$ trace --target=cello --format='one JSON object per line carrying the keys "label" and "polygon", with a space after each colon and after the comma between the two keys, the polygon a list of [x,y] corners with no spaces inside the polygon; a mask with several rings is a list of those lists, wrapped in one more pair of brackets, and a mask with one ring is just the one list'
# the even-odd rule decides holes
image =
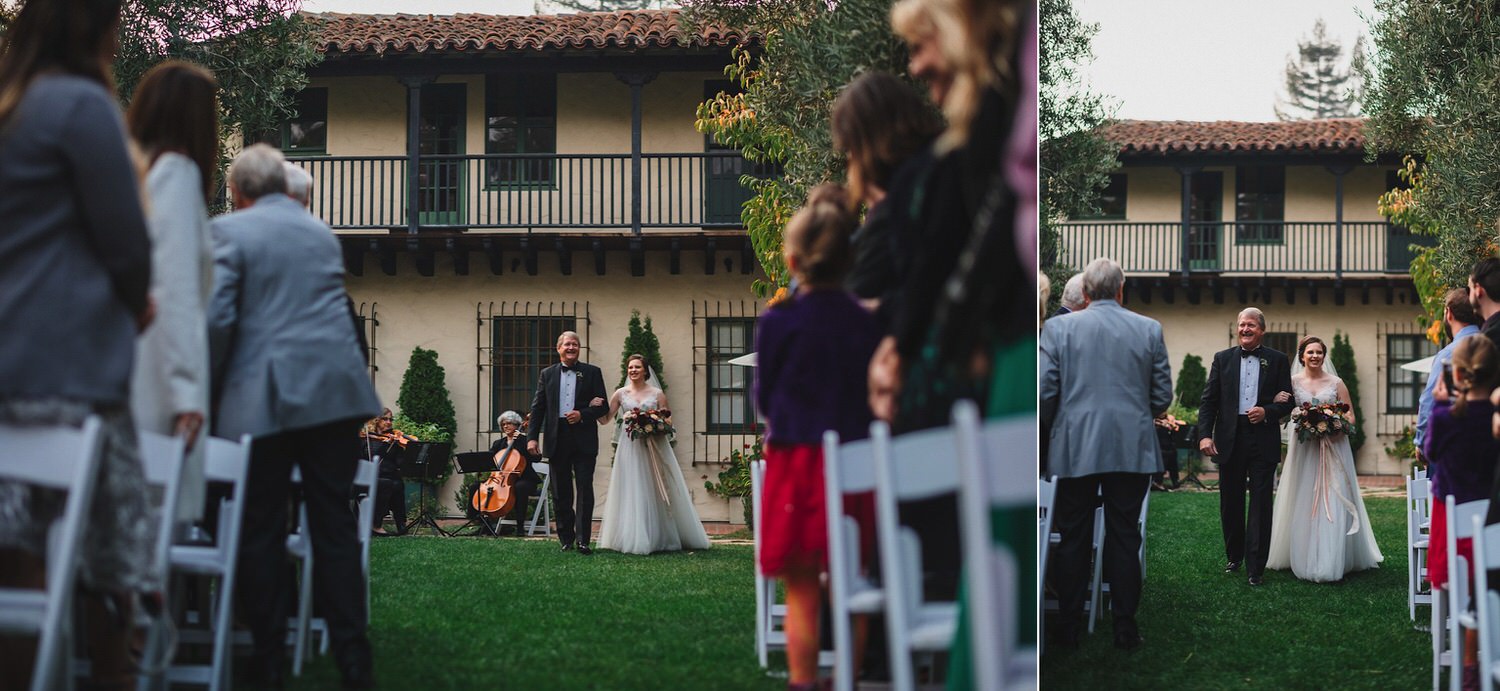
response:
{"label": "cello", "polygon": [[524,472],[525,455],[512,445],[496,453],[495,459],[498,470],[490,474],[476,489],[471,499],[471,506],[478,512],[488,518],[495,519],[506,515],[514,508],[517,497],[515,484]]}

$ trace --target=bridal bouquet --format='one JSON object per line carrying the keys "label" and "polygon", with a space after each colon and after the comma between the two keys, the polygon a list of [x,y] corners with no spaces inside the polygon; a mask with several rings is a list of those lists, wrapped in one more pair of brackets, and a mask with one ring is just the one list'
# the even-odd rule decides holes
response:
{"label": "bridal bouquet", "polygon": [[663,409],[650,410],[635,409],[624,412],[623,418],[625,432],[630,439],[635,440],[653,436],[667,435],[675,431],[667,419],[670,415],[670,411]]}
{"label": "bridal bouquet", "polygon": [[1303,403],[1292,410],[1291,417],[1297,437],[1301,442],[1341,434],[1351,434],[1354,430],[1354,426],[1348,416],[1351,407],[1344,402],[1326,403],[1310,403]]}

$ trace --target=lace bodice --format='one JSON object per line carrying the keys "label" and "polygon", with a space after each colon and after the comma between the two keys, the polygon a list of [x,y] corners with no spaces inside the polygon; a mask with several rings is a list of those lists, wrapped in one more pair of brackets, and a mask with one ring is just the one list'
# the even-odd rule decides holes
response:
{"label": "lace bodice", "polygon": [[642,399],[635,399],[628,388],[622,390],[620,396],[620,407],[621,411],[638,409],[653,410],[659,408],[658,401],[658,391],[649,388]]}
{"label": "lace bodice", "polygon": [[1315,382],[1312,390],[1303,387],[1307,380],[1295,378],[1292,380],[1294,399],[1297,404],[1312,402],[1331,402],[1338,399],[1338,385],[1341,380],[1336,377],[1329,376],[1319,382]]}

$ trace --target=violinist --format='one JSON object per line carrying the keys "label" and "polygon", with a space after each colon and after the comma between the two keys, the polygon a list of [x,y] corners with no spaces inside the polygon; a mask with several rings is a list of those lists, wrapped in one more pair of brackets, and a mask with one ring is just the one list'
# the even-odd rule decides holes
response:
{"label": "violinist", "polygon": [[506,518],[514,521],[514,525],[508,525],[500,527],[500,535],[518,534],[527,517],[528,501],[541,483],[541,479],[531,465],[535,458],[528,453],[526,447],[526,436],[522,433],[525,423],[520,415],[514,411],[507,410],[499,416],[498,421],[502,431],[502,436],[494,441],[489,452],[496,458],[497,469],[507,456],[504,452],[510,450],[518,451],[523,459],[523,470],[521,476],[514,482],[517,499],[514,507]]}
{"label": "violinist", "polygon": [[361,450],[363,457],[372,460],[380,459],[379,474],[375,490],[375,506],[371,529],[374,535],[381,536],[391,535],[381,527],[387,513],[393,513],[398,535],[406,532],[406,515],[405,488],[399,472],[399,462],[403,456],[405,444],[416,439],[393,429],[393,416],[390,408],[385,408],[380,416],[368,422],[361,434]]}

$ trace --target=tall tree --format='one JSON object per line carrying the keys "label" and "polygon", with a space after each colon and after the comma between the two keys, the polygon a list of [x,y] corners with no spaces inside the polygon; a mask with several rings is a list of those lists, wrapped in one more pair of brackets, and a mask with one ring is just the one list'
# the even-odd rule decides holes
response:
{"label": "tall tree", "polygon": [[1337,39],[1327,36],[1325,22],[1320,18],[1315,22],[1312,35],[1298,41],[1297,50],[1288,56],[1285,71],[1285,92],[1274,109],[1279,120],[1286,121],[1358,116],[1363,93],[1363,83],[1360,71],[1366,61],[1364,36],[1360,36],[1356,41],[1347,66],[1343,61],[1344,47]]}
{"label": "tall tree", "polygon": [[748,179],[755,194],[745,205],[742,217],[758,259],[768,278],[751,286],[758,295],[767,295],[786,285],[789,279],[782,257],[782,229],[814,184],[843,178],[843,160],[832,148],[829,125],[832,103],[840,88],[864,70],[878,70],[900,75],[905,73],[906,47],[889,27],[890,0],[778,0],[774,2],[745,2],[741,0],[687,0],[691,21],[714,21],[759,35],[761,48],[755,53],[737,48],[726,74],[744,89],[738,94],[721,93],[698,107],[698,129],[737,149],[752,161],[778,166],[783,175],[772,179]]}
{"label": "tall tree", "polygon": [[1039,7],[1039,122],[1041,190],[1040,207],[1040,247],[1042,266],[1054,286],[1063,286],[1075,270],[1074,265],[1090,261],[1093,257],[1067,257],[1060,246],[1058,224],[1067,217],[1080,215],[1093,209],[1109,172],[1117,167],[1117,148],[1098,133],[1109,117],[1109,108],[1104,97],[1094,92],[1083,80],[1080,71],[1092,58],[1091,41],[1098,25],[1083,23],[1074,10],[1071,0],[1041,0]]}
{"label": "tall tree", "polygon": [[155,64],[170,58],[189,60],[212,70],[220,85],[221,126],[226,140],[239,133],[273,131],[291,114],[293,94],[306,85],[306,69],[322,59],[316,49],[319,23],[300,13],[301,0],[124,0],[119,49],[114,68],[122,100],[128,102],[140,78]]}
{"label": "tall tree", "polygon": [[1411,188],[1387,196],[1386,211],[1409,227],[1437,236],[1437,247],[1420,255],[1413,265],[1413,275],[1426,298],[1466,284],[1468,273],[1477,259],[1495,253],[1495,220],[1500,214],[1500,138],[1500,111],[1493,106],[1500,98],[1500,7],[1463,0],[1432,0],[1428,2],[1376,0],[1372,36],[1375,48],[1366,71],[1365,111],[1369,117],[1365,130],[1371,151],[1421,155],[1422,163],[1410,165],[1407,178]]}

